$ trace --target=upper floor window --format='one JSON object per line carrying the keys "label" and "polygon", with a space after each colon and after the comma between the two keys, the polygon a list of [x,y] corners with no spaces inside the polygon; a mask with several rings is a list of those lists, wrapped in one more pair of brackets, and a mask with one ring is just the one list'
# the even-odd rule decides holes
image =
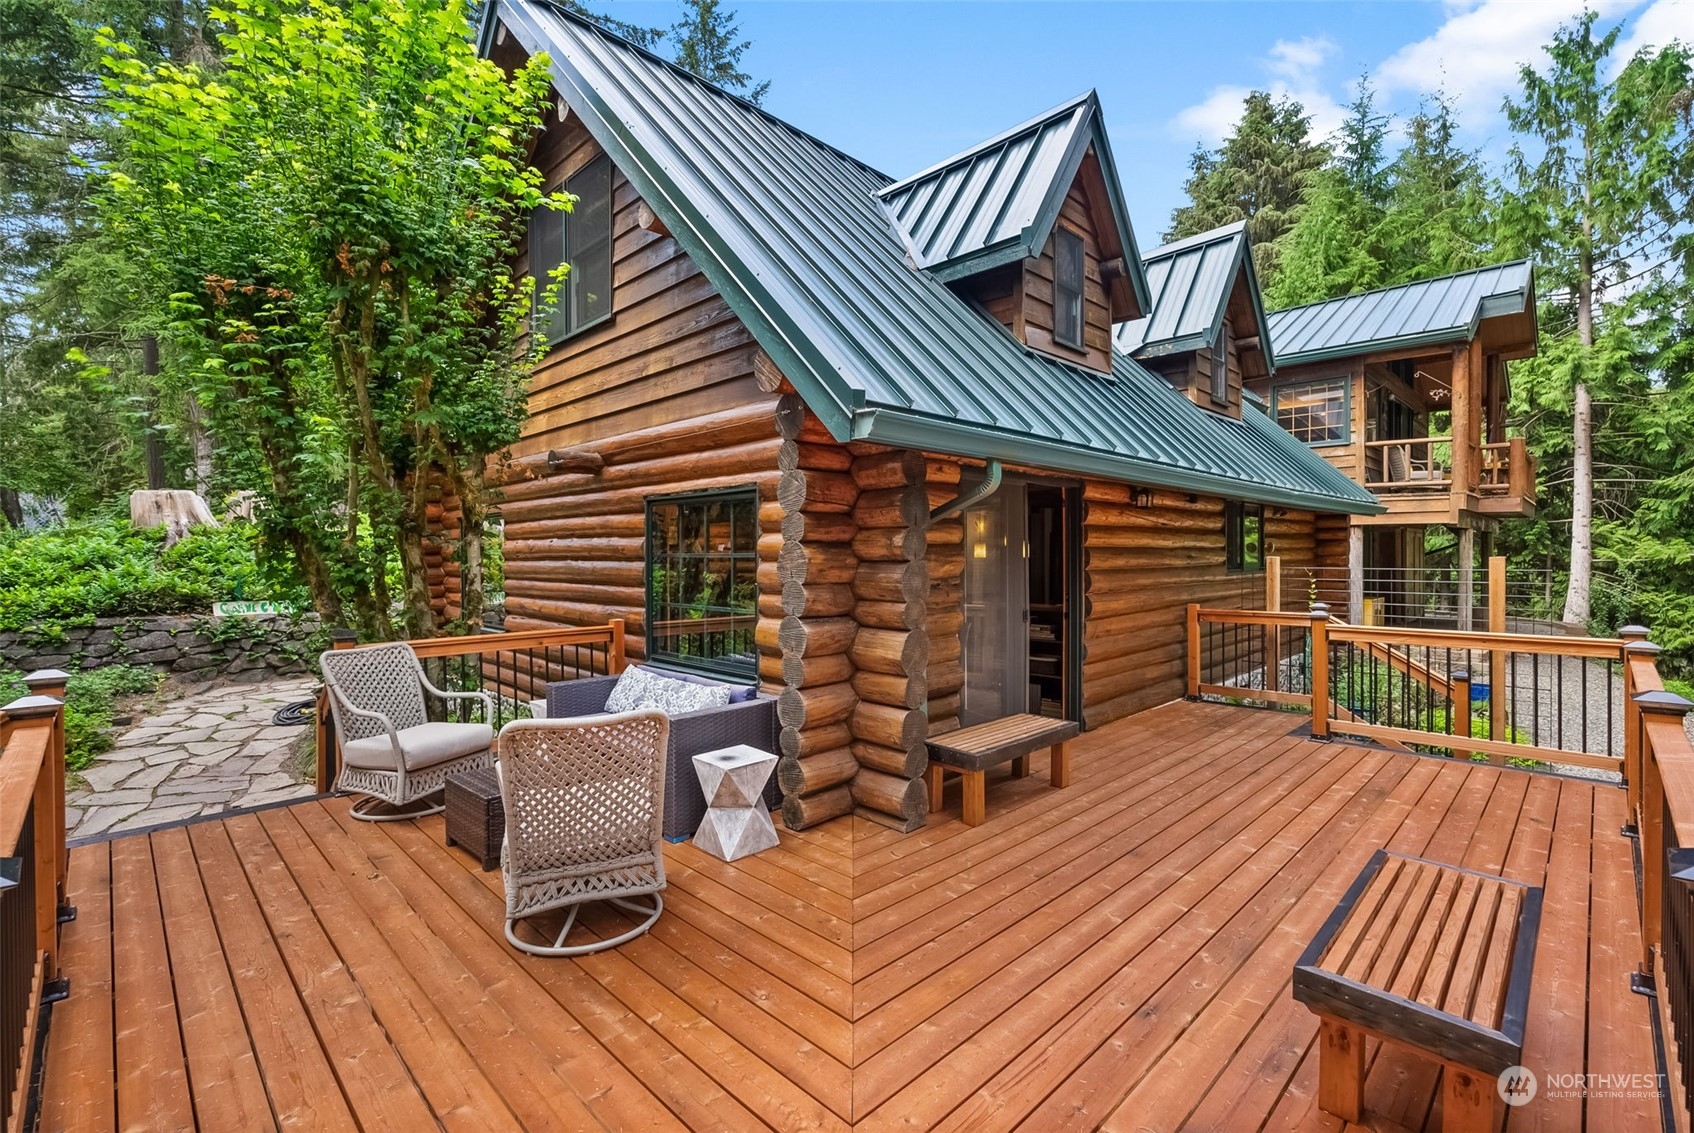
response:
{"label": "upper floor window", "polygon": [[1227,405],[1228,399],[1229,324],[1225,322],[1221,324],[1217,340],[1211,351],[1211,396],[1214,402]]}
{"label": "upper floor window", "polygon": [[1276,421],[1299,440],[1312,445],[1343,443],[1350,439],[1349,418],[1349,378],[1338,378],[1327,380],[1276,387],[1273,396],[1273,407]]}
{"label": "upper floor window", "polygon": [[749,680],[758,676],[758,652],[753,635],[757,623],[758,497],[754,488],[649,498],[647,502],[646,575],[646,639],[648,660]]}
{"label": "upper floor window", "polygon": [[1237,501],[1225,501],[1225,532],[1226,568],[1231,571],[1262,571],[1264,567],[1263,534],[1263,512],[1262,505]]}
{"label": "upper floor window", "polygon": [[1055,230],[1054,333],[1055,342],[1079,349],[1083,349],[1084,303],[1084,251],[1082,238],[1061,226]]}
{"label": "upper floor window", "polygon": [[572,211],[565,213],[542,207],[532,212],[530,230],[531,273],[536,281],[536,310],[540,312],[545,290],[552,284],[551,273],[561,262],[570,265],[552,312],[537,315],[536,326],[549,346],[600,321],[611,314],[612,268],[612,219],[611,160],[602,154],[567,180],[562,188],[577,199]]}

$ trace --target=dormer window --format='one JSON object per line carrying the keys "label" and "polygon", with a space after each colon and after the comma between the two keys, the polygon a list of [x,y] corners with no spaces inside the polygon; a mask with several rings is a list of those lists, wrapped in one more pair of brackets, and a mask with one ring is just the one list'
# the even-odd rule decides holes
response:
{"label": "dormer window", "polygon": [[1211,386],[1211,396],[1214,402],[1220,404],[1228,404],[1228,374],[1229,324],[1225,320],[1220,326],[1219,334],[1212,350],[1210,382]]}
{"label": "dormer window", "polygon": [[1066,228],[1061,227],[1055,230],[1054,338],[1057,343],[1079,349],[1083,349],[1083,326],[1084,250],[1082,238]]}

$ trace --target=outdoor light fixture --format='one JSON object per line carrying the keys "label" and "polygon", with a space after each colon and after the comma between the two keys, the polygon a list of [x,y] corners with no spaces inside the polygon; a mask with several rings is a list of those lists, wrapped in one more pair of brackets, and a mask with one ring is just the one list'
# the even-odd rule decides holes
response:
{"label": "outdoor light fixture", "polygon": [[1154,495],[1150,489],[1142,488],[1132,489],[1129,503],[1131,507],[1142,509],[1153,507]]}

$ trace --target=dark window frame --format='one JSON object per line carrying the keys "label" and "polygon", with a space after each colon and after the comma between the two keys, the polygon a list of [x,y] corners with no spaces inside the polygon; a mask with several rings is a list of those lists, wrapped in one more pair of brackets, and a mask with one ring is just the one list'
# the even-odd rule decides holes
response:
{"label": "dark window frame", "polygon": [[[536,331],[549,348],[609,320],[613,315],[614,230],[612,164],[608,155],[600,154],[566,179],[561,188],[579,199],[570,213],[543,207],[533,210],[529,229],[531,273],[535,281],[534,302]],[[551,273],[559,264],[571,264],[571,269],[560,283],[557,306],[545,316],[539,314],[542,298],[552,282]],[[587,216],[603,205],[604,222],[585,234]],[[590,294],[604,294],[600,311],[585,314],[583,309]],[[603,253],[596,273],[588,257]],[[537,257],[538,247],[546,254]]]}
{"label": "dark window frame", "polygon": [[[1053,300],[1054,305],[1053,336],[1057,344],[1079,350],[1083,350],[1086,320],[1085,295],[1086,270],[1085,257],[1085,242],[1079,234],[1061,226],[1055,229]],[[1066,254],[1064,250],[1068,243],[1074,248],[1074,279],[1065,279]],[[1072,328],[1068,325],[1074,317],[1074,337],[1069,336]],[[1075,316],[1068,316],[1066,312],[1073,309]],[[1067,300],[1075,302],[1072,309]]]}
{"label": "dark window frame", "polygon": [[[1353,440],[1352,418],[1353,414],[1353,376],[1344,374],[1327,377],[1280,383],[1272,387],[1271,416],[1286,431],[1312,448],[1351,444]],[[1341,394],[1340,437],[1315,440],[1302,436],[1299,430],[1284,422],[1282,414],[1287,400],[1292,394],[1329,386],[1339,387]]]}
{"label": "dark window frame", "polygon": [[[651,663],[744,684],[758,682],[758,652],[754,637],[758,614],[758,583],[759,493],[755,485],[646,497],[643,550],[646,660]],[[731,505],[729,549],[661,550],[657,545],[659,532],[655,525],[655,510],[669,507],[701,509],[709,526],[712,506]],[[671,571],[688,560],[728,559],[730,563],[727,583],[728,603],[680,601],[657,593],[656,572],[661,567]],[[678,610],[745,621],[745,626],[721,631],[730,638],[714,641],[717,632],[659,637],[656,631],[664,621],[675,621]],[[736,549],[736,523],[746,522],[744,549]],[[748,586],[746,603],[736,605],[733,593],[739,584]]]}
{"label": "dark window frame", "polygon": [[1225,540],[1225,565],[1228,572],[1257,573],[1264,571],[1266,558],[1262,504],[1231,500],[1225,502],[1224,518]]}
{"label": "dark window frame", "polygon": [[1230,333],[1227,321],[1220,325],[1219,333],[1211,351],[1211,387],[1210,394],[1214,403],[1227,405],[1229,400],[1228,358]]}

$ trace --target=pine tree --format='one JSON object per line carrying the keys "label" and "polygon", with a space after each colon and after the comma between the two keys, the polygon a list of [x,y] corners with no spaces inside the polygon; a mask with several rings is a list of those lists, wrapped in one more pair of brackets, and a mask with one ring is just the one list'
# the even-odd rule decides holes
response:
{"label": "pine tree", "polygon": [[732,11],[720,10],[719,0],[682,0],[686,15],[670,28],[675,63],[687,70],[727,90],[740,95],[756,105],[761,103],[769,88],[769,80],[754,84],[752,76],[740,69],[740,59],[752,41],[738,38],[740,30]]}
{"label": "pine tree", "polygon": [[1621,25],[1596,38],[1593,11],[1555,33],[1545,74],[1523,66],[1520,98],[1504,105],[1509,124],[1532,144],[1513,147],[1509,167],[1515,186],[1505,199],[1504,224],[1510,237],[1538,255],[1544,295],[1552,294],[1568,314],[1565,333],[1575,344],[1544,344],[1540,379],[1568,389],[1571,419],[1569,580],[1562,617],[1568,622],[1587,623],[1591,614],[1595,488],[1595,384],[1615,383],[1620,377],[1617,351],[1596,351],[1596,323],[1604,317],[1608,286],[1621,288],[1689,252],[1687,241],[1673,239],[1694,214],[1690,201],[1694,164],[1688,121],[1689,51],[1680,45],[1638,52],[1613,78],[1607,78]]}
{"label": "pine tree", "polygon": [[1386,282],[1400,283],[1474,268],[1499,257],[1492,251],[1492,210],[1487,177],[1475,152],[1456,144],[1458,124],[1453,106],[1444,95],[1436,95],[1406,123],[1406,142],[1387,169],[1390,196],[1383,239],[1387,261]]}
{"label": "pine tree", "polygon": [[1256,265],[1261,281],[1274,281],[1276,270],[1273,243],[1294,225],[1312,179],[1330,159],[1329,149],[1311,137],[1310,119],[1301,104],[1290,98],[1277,99],[1265,91],[1254,91],[1244,101],[1242,119],[1216,152],[1197,147],[1190,161],[1190,175],[1184,187],[1190,202],[1174,210],[1166,240],[1176,239],[1244,219],[1257,253]]}

